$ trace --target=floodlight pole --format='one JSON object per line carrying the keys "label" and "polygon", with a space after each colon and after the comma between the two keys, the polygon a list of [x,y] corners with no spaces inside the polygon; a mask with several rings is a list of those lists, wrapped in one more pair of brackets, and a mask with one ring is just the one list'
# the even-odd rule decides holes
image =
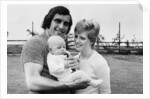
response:
{"label": "floodlight pole", "polygon": [[34,33],[33,34],[34,26],[34,22],[32,20],[32,33],[31,33],[33,37]]}
{"label": "floodlight pole", "polygon": [[119,54],[120,52],[120,45],[121,41],[120,36],[120,28],[121,26],[119,21]]}

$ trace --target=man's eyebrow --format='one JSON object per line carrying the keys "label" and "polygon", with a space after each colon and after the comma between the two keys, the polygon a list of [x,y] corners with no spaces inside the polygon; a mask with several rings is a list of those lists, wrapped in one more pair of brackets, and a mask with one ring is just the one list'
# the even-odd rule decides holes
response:
{"label": "man's eyebrow", "polygon": [[65,23],[69,23],[71,21],[65,21]]}
{"label": "man's eyebrow", "polygon": [[54,20],[62,20],[59,18],[54,18]]}
{"label": "man's eyebrow", "polygon": [[[57,20],[61,21],[63,20],[59,18],[55,18],[52,20]],[[65,21],[65,23],[70,23],[70,20],[66,20],[68,21]]]}

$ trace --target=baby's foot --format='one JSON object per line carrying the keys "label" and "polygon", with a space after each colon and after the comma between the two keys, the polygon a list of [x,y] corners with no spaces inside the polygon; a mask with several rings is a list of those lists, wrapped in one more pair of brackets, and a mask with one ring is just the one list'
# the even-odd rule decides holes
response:
{"label": "baby's foot", "polygon": [[91,80],[90,86],[91,84],[91,86],[96,88],[96,87],[100,85],[103,81],[104,80],[101,79],[97,80]]}

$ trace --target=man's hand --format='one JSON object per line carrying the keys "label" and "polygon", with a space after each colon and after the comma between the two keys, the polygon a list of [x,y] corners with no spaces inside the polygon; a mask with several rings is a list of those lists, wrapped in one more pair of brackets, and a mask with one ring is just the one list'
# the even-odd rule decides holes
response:
{"label": "man's hand", "polygon": [[88,86],[87,82],[89,81],[83,80],[79,79],[81,80],[76,80],[72,82],[65,82],[65,86],[66,85],[72,90],[84,89],[88,87]]}

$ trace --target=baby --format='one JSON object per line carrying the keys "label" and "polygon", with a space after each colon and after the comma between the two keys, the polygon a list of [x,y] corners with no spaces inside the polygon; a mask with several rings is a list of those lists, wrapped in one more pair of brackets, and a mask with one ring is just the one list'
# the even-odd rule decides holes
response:
{"label": "baby", "polygon": [[49,52],[47,58],[47,62],[49,70],[50,73],[60,81],[65,82],[70,82],[74,81],[78,79],[87,79],[89,85],[93,87],[96,87],[102,83],[104,81],[101,79],[93,79],[84,72],[80,70],[76,70],[74,73],[72,70],[69,66],[68,61],[67,63],[67,59],[66,52],[67,54],[67,55],[71,56],[71,55],[66,49],[66,44],[64,40],[64,39],[59,36],[51,36],[48,40],[48,44]]}

